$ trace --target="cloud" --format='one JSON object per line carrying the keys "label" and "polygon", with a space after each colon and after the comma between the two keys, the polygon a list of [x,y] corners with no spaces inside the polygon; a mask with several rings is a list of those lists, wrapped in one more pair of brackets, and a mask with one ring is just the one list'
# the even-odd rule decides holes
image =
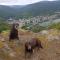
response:
{"label": "cloud", "polygon": [[54,1],[52,0],[0,0],[0,5],[22,5],[34,3],[40,1]]}
{"label": "cloud", "polygon": [[3,4],[8,5],[14,5],[12,4],[21,5],[30,4],[41,0],[0,0],[0,4],[5,5]]}
{"label": "cloud", "polygon": [[7,3],[12,2],[17,2],[17,0],[0,0],[0,3],[6,3],[9,2]]}

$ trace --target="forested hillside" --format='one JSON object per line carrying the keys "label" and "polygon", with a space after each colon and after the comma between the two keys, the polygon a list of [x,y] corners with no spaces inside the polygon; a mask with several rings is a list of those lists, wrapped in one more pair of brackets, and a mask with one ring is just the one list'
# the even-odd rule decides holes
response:
{"label": "forested hillside", "polygon": [[42,1],[44,2],[40,2],[28,5],[22,6],[18,5],[16,6],[4,6],[0,5],[0,17],[8,18],[9,17],[13,17],[20,18],[34,16],[41,15],[45,15],[49,14],[50,15],[55,13],[53,12],[60,11],[60,1]]}

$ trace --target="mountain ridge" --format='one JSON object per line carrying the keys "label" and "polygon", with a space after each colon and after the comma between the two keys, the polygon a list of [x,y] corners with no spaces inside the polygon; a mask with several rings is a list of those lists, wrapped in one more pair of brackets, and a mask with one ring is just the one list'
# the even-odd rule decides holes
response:
{"label": "mountain ridge", "polygon": [[54,12],[59,11],[60,11],[60,6],[59,8],[60,4],[60,1],[42,1],[40,2],[39,2],[32,4],[20,6],[21,5],[8,6],[0,5],[0,14],[1,12],[0,16],[1,18],[1,16],[5,18],[6,17],[12,17],[21,18],[22,17],[23,18],[25,16],[29,17],[32,16],[45,15],[50,14],[54,14]]}

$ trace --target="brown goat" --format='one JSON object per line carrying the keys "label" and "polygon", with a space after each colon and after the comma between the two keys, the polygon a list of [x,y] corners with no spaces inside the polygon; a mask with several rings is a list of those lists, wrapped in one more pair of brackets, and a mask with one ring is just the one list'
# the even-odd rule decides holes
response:
{"label": "brown goat", "polygon": [[28,53],[32,54],[34,49],[37,47],[39,50],[39,48],[43,48],[41,44],[41,41],[36,38],[32,38],[32,40],[28,42],[25,43],[25,54]]}
{"label": "brown goat", "polygon": [[16,23],[15,22],[12,26],[12,28],[10,32],[9,39],[9,41],[16,39],[19,39],[18,34],[18,29],[17,29],[19,25]]}

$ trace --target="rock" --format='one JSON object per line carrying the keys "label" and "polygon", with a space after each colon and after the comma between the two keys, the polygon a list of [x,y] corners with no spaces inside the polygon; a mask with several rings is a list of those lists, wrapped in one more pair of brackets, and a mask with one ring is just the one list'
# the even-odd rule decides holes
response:
{"label": "rock", "polygon": [[15,52],[11,52],[10,51],[9,56],[14,57],[16,57],[16,53]]}
{"label": "rock", "polygon": [[49,32],[46,30],[44,30],[40,32],[42,35],[47,35]]}
{"label": "rock", "polygon": [[50,34],[50,35],[47,36],[48,41],[57,40],[59,40],[60,39],[59,36],[54,36]]}

